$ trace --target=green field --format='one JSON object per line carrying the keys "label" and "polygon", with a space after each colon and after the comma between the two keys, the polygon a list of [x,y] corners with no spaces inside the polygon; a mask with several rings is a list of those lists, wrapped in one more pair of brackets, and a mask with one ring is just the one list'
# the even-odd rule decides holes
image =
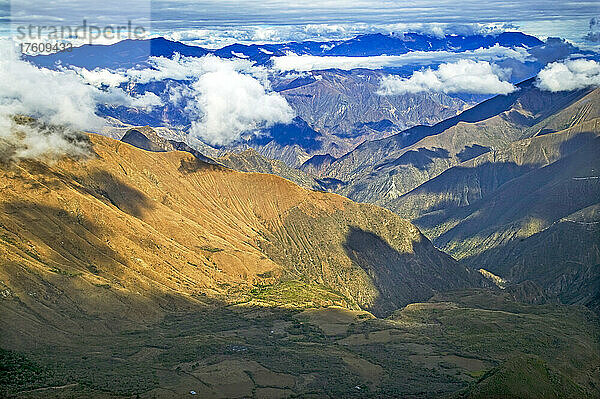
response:
{"label": "green field", "polygon": [[[501,295],[473,289],[439,296],[427,303],[413,304],[385,319],[376,318],[366,312],[348,310],[340,307],[297,309],[255,305],[252,301],[234,305],[213,304],[190,312],[171,312],[158,323],[135,330],[121,331],[111,335],[74,335],[60,346],[43,346],[19,353],[2,350],[1,382],[3,396],[61,398],[86,396],[151,398],[189,396],[192,389],[202,397],[482,397],[593,397],[598,394],[600,356],[598,318],[583,308],[554,305],[529,305],[513,302]],[[278,287],[258,287],[250,296],[273,303],[288,299],[294,291],[301,298],[309,288],[291,283]]]}

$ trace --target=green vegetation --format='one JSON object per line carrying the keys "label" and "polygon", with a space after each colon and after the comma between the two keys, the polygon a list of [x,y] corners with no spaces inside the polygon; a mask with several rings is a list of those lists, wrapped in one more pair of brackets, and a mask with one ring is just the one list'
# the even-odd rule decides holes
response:
{"label": "green vegetation", "polygon": [[486,370],[476,370],[478,371],[473,371],[468,373],[470,376],[478,380],[486,374]]}
{"label": "green vegetation", "polygon": [[[469,290],[440,295],[430,303],[412,304],[387,319],[376,319],[368,314],[339,308],[325,308],[302,311],[290,308],[255,306],[248,302],[236,305],[212,304],[193,311],[168,313],[159,323],[110,334],[73,335],[69,343],[33,350],[26,356],[4,352],[3,381],[16,381],[5,389],[9,395],[32,387],[77,384],[72,390],[130,396],[149,392],[160,387],[184,394],[194,389],[208,397],[233,395],[231,389],[241,395],[260,397],[260,389],[274,389],[282,395],[349,397],[379,397],[402,396],[435,397],[458,396],[472,398],[495,397],[591,397],[598,392],[598,376],[593,373],[600,360],[598,318],[583,308],[552,305],[529,305],[510,301],[506,295],[483,290]],[[323,289],[297,282],[287,282],[275,286],[257,287],[252,295],[259,298],[286,298],[300,303],[306,299],[306,291]],[[36,364],[26,361],[30,357],[36,359]],[[44,397],[53,397],[49,391]]]}
{"label": "green vegetation", "polygon": [[347,302],[345,297],[329,288],[321,285],[305,283],[300,281],[290,280],[292,281],[285,281],[270,285],[260,285],[254,288],[250,292],[250,296],[251,300],[272,306],[283,306],[297,308],[318,307],[335,305],[346,306]]}
{"label": "green vegetation", "polygon": [[94,283],[94,286],[103,288],[110,289],[110,284],[96,283]]}
{"label": "green vegetation", "polygon": [[8,394],[8,393],[22,390],[33,389],[44,386],[50,382],[57,380],[57,377],[51,373],[49,369],[38,364],[22,354],[11,351],[0,349],[0,398]]}
{"label": "green vegetation", "polygon": [[576,384],[570,379],[550,367],[538,357],[533,355],[519,355],[508,360],[500,366],[485,374],[478,383],[461,393],[460,397],[472,399],[481,398],[516,398],[529,399],[552,398],[583,398],[589,396]]}
{"label": "green vegetation", "polygon": [[49,269],[51,272],[68,277],[76,277],[82,275],[82,273],[80,272],[72,272],[58,268],[59,267],[51,267],[53,268]]}
{"label": "green vegetation", "polygon": [[100,271],[95,265],[91,264],[87,266],[87,269],[92,273],[97,275],[100,274]]}
{"label": "green vegetation", "polygon": [[215,253],[223,251],[223,249],[222,248],[218,248],[209,246],[205,246],[201,247],[201,250],[211,253]]}

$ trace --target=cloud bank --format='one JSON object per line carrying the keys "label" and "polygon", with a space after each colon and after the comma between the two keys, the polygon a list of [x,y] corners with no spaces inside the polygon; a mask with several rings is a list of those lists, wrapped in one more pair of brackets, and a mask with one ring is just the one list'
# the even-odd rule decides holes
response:
{"label": "cloud bank", "polygon": [[600,63],[593,60],[578,59],[576,60],[569,60],[562,62],[555,62],[547,65],[538,75],[536,84],[540,89],[553,92],[577,90],[592,86],[600,86]]}
{"label": "cloud bank", "polygon": [[171,40],[183,42],[209,48],[218,48],[236,43],[247,44],[260,44],[310,40],[317,41],[346,40],[362,34],[371,34],[375,33],[394,34],[401,32],[412,32],[425,34],[441,38],[447,34],[460,34],[464,35],[483,34],[496,34],[508,30],[514,30],[516,26],[506,23],[388,23],[309,23],[307,24],[281,25],[240,25],[219,27],[166,30],[155,32],[155,36],[163,36]]}
{"label": "cloud bank", "polygon": [[91,145],[87,136],[81,131],[72,129],[67,126],[46,125],[33,120],[21,117],[10,118],[5,116],[0,116],[0,164],[11,160],[32,159],[47,161],[57,160],[65,156],[78,158],[89,156]]}
{"label": "cloud bank", "polygon": [[138,69],[134,68],[123,71],[113,71],[105,69],[97,69],[90,71],[80,68],[73,68],[91,83],[95,82],[107,85],[128,82],[143,84],[168,79],[189,81],[196,80],[205,73],[225,70],[250,75],[260,80],[264,84],[268,84],[266,68],[260,67],[255,67],[251,61],[239,59],[226,60],[210,55],[198,58],[181,56],[176,53],[172,58],[160,57],[150,57],[148,61],[150,68]]}
{"label": "cloud bank", "polygon": [[294,112],[285,99],[277,93],[271,91],[266,68],[254,66],[251,61],[236,59],[226,60],[210,55],[201,58],[177,56],[172,58],[152,57],[149,61],[151,68],[116,71],[98,69],[91,71],[80,68],[73,68],[85,81],[98,87],[114,87],[126,82],[142,85],[167,79],[185,81],[186,85],[172,86],[167,94],[169,104],[185,107],[185,111],[191,122],[190,135],[212,145],[225,145],[237,140],[245,133],[278,123],[290,123],[294,116]]}
{"label": "cloud bank", "polygon": [[[107,122],[96,113],[99,104],[115,107],[121,106],[147,110],[170,103],[183,106],[190,117],[191,125],[190,134],[210,144],[223,145],[239,139],[244,133],[279,123],[289,123],[295,114],[282,96],[271,91],[265,68],[253,66],[251,62],[244,60],[225,60],[212,56],[200,58],[174,56],[172,59],[155,57],[150,60],[151,67],[143,69],[116,70],[100,69],[90,70],[75,67],[52,70],[41,68],[21,60],[12,42],[3,39],[0,47],[0,152],[13,158],[56,157],[60,155],[80,155],[83,150],[72,136],[76,130],[99,131]],[[149,91],[137,95],[131,94],[130,88],[167,79],[187,82],[173,87],[161,98]],[[35,118],[36,124],[15,124],[14,115],[23,115]]]}
{"label": "cloud bank", "polygon": [[[5,154],[10,153],[12,158],[35,158],[44,156],[55,157],[61,155],[80,155],[83,149],[76,146],[79,140],[74,140],[74,130],[99,131],[106,122],[96,114],[96,106],[100,103],[110,103],[129,107],[146,108],[161,105],[161,101],[156,95],[149,93],[139,96],[131,96],[121,89],[113,86],[101,89],[96,85],[90,84],[79,74],[74,71],[55,71],[37,67],[22,60],[11,41],[0,39],[0,128],[1,152]],[[35,118],[38,123],[15,124],[14,115],[22,115]]]}
{"label": "cloud bank", "polygon": [[394,95],[410,93],[426,92],[459,93],[488,94],[507,94],[516,90],[515,86],[509,82],[504,80],[510,72],[486,61],[461,60],[457,62],[441,64],[436,70],[429,68],[414,72],[410,78],[405,78],[393,76],[387,76],[381,79],[379,94],[384,95]]}
{"label": "cloud bank", "polygon": [[273,58],[273,68],[280,71],[306,71],[330,69],[336,69],[349,70],[358,68],[379,69],[387,67],[399,67],[407,65],[425,65],[435,63],[454,61],[456,58],[487,61],[497,61],[505,59],[513,59],[523,62],[530,59],[528,51],[523,48],[510,48],[494,45],[496,46],[457,53],[446,51],[415,51],[396,56],[376,56],[360,57],[326,56],[322,57],[318,56],[289,54],[285,56]]}
{"label": "cloud bank", "polygon": [[598,14],[598,0],[558,1],[536,0],[511,1],[488,0],[483,8],[480,0],[466,0],[459,2],[432,0],[415,0],[409,3],[394,1],[369,0],[339,1],[308,0],[295,3],[281,0],[242,0],[238,1],[212,0],[133,0],[129,1],[55,0],[44,2],[29,0],[18,0],[5,9],[0,8],[0,17],[17,24],[52,25],[56,24],[75,25],[94,16],[97,24],[120,24],[129,20],[147,27],[154,34],[205,46],[218,47],[236,42],[281,42],[291,40],[315,40],[342,39],[365,33],[414,31],[436,34],[505,29],[517,29],[540,37],[557,36],[578,43],[587,32],[590,17]]}
{"label": "cloud bank", "polygon": [[[99,79],[92,79],[92,74],[84,75],[72,70],[56,71],[38,67],[20,59],[11,42],[7,41],[0,41],[0,115],[13,115],[18,114],[27,115],[49,124],[68,126],[72,128],[91,131],[100,129],[104,124],[104,120],[95,114],[97,103],[109,103],[131,107],[144,108],[158,106],[163,103],[153,92],[138,96],[131,95],[116,86],[116,82],[112,81],[102,89]],[[115,81],[114,73],[109,77]]]}

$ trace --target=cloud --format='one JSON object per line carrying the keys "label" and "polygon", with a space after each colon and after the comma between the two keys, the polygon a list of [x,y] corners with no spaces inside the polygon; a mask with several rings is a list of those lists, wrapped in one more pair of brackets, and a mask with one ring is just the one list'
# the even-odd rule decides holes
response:
{"label": "cloud", "polygon": [[209,28],[172,30],[155,31],[154,36],[163,36],[171,40],[180,41],[210,48],[217,48],[236,43],[249,44],[282,43],[282,42],[311,40],[316,41],[326,41],[350,39],[358,35],[375,33],[392,34],[398,34],[402,32],[412,32],[441,37],[447,34],[461,34],[465,35],[482,34],[497,34],[509,29],[515,30],[515,26],[503,23],[364,23],[315,23],[284,25],[241,25],[237,23],[235,27],[227,26],[223,27],[215,26]]}
{"label": "cloud", "polygon": [[486,61],[461,60],[457,62],[441,64],[436,71],[429,68],[414,72],[410,78],[405,78],[393,76],[387,76],[381,79],[379,94],[384,95],[394,95],[427,91],[432,92],[456,93],[491,94],[507,94],[515,91],[516,87],[509,82],[502,80],[510,73]]}
{"label": "cloud", "polygon": [[[159,98],[151,93],[134,97],[115,87],[102,89],[90,84],[74,71],[57,71],[40,68],[21,60],[12,42],[7,40],[0,40],[0,133],[2,153],[11,153],[14,158],[36,157],[45,154],[55,156],[61,153],[68,155],[76,155],[80,152],[73,147],[78,140],[73,140],[75,130],[99,131],[106,122],[96,114],[96,106],[100,103],[111,103],[134,107],[151,107],[161,103]],[[14,119],[15,114],[33,117],[37,120],[37,124],[16,125]]]}
{"label": "cloud", "polygon": [[[20,59],[11,42],[3,41],[1,46],[0,73],[0,116],[3,128],[2,139],[3,152],[9,151],[14,158],[33,157],[45,153],[49,156],[58,154],[73,155],[79,153],[69,143],[77,142],[68,137],[76,130],[99,131],[107,122],[96,114],[97,105],[118,106],[140,109],[147,109],[163,105],[166,100],[176,106],[184,107],[191,123],[190,134],[210,144],[223,145],[239,139],[243,134],[279,123],[289,123],[295,114],[284,98],[271,90],[266,69],[246,60],[225,60],[212,56],[197,58],[176,56],[172,58],[154,57],[149,60],[150,68],[122,70],[97,69],[91,70],[75,67],[52,70],[37,67]],[[132,95],[130,89],[166,79],[182,81],[186,84],[170,85],[162,99],[148,90],[139,95]],[[15,125],[13,115],[25,115],[33,117],[45,126],[62,127],[55,129]]]}
{"label": "cloud", "polygon": [[197,117],[192,123],[190,134],[210,144],[217,145],[227,144],[240,138],[243,133],[272,125],[276,123],[290,123],[294,116],[294,112],[284,98],[278,94],[266,92],[260,82],[252,77],[228,70],[221,70],[204,74],[191,86],[195,98],[185,110]]}
{"label": "cloud", "polygon": [[590,19],[589,26],[589,32],[584,36],[584,40],[595,43],[600,43],[600,17],[594,17]]}
{"label": "cloud", "polygon": [[364,33],[414,31],[421,30],[435,34],[468,32],[471,27],[486,29],[490,27],[504,29],[505,25],[520,26],[524,32],[545,37],[558,36],[577,42],[586,33],[590,17],[597,8],[597,0],[567,1],[527,0],[520,1],[490,0],[483,6],[479,0],[466,0],[459,2],[432,0],[417,0],[410,2],[371,0],[341,1],[325,0],[310,0],[293,3],[281,0],[241,0],[236,2],[220,0],[136,0],[129,1],[55,0],[44,2],[29,0],[11,1],[11,7],[5,13],[6,20],[25,25],[32,23],[38,25],[60,24],[79,25],[85,17],[100,26],[111,24],[121,25],[129,20],[146,27],[154,33],[193,42],[199,45],[223,46],[235,42],[341,39]]}
{"label": "cloud", "polygon": [[78,158],[85,157],[90,154],[91,145],[88,138],[83,132],[64,126],[53,126],[40,123],[36,121],[21,117],[10,118],[5,115],[0,115],[0,162],[23,159],[35,159],[45,161],[53,161],[66,156]]}
{"label": "cloud", "polygon": [[151,68],[141,69],[131,69],[124,72],[125,76],[131,81],[135,83],[145,83],[167,79],[182,80],[194,80],[203,74],[220,70],[227,70],[250,74],[260,78],[265,77],[266,69],[259,67],[254,67],[251,61],[239,59],[225,60],[219,58],[211,55],[199,58],[195,57],[186,57],[175,54],[173,58],[159,57],[150,57],[149,62]]}
{"label": "cloud", "polygon": [[[226,60],[210,55],[198,58],[181,56],[177,54],[173,58],[153,57],[149,59],[150,68],[115,71],[100,69],[90,71],[80,68],[71,68],[87,82],[98,87],[113,87],[125,83],[142,85],[167,79],[177,80],[185,83],[168,86],[163,98],[172,105],[183,108],[191,123],[189,134],[211,145],[225,145],[241,138],[244,133],[252,132],[264,127],[268,127],[276,123],[290,123],[295,114],[285,99],[271,90],[266,68],[254,66],[252,61],[237,59]],[[141,96],[135,100],[140,102],[145,98]],[[153,93],[147,92],[145,96]]]}
{"label": "cloud", "polygon": [[467,59],[491,61],[497,61],[510,58],[523,62],[531,57],[525,48],[510,48],[494,45],[496,46],[457,53],[445,51],[415,51],[396,56],[374,56],[364,57],[326,56],[322,57],[318,56],[289,54],[285,56],[273,58],[273,68],[280,71],[306,71],[330,69],[336,69],[349,70],[358,68],[377,69],[388,67],[399,67],[407,65],[425,65],[451,61],[458,59]]}
{"label": "cloud", "polygon": [[99,68],[92,70],[74,66],[70,66],[62,71],[74,71],[87,83],[99,87],[117,87],[123,83],[128,82],[139,84],[162,81],[168,79],[183,81],[195,80],[204,73],[224,69],[252,74],[258,77],[266,76],[266,70],[261,67],[254,67],[251,61],[235,59],[225,61],[217,57],[210,55],[201,58],[180,56],[177,52],[172,58],[160,57],[150,57],[147,61],[150,67],[141,69],[133,68],[125,70],[115,70]]}
{"label": "cloud", "polygon": [[576,60],[569,60],[562,62],[556,62],[549,64],[538,74],[536,84],[540,89],[553,92],[577,90],[592,86],[600,86],[600,63],[593,60],[578,59]]}
{"label": "cloud", "polygon": [[3,40],[0,45],[0,114],[7,115],[21,114],[31,116],[49,124],[70,126],[71,128],[91,131],[100,129],[106,122],[96,114],[96,105],[102,103],[109,103],[133,107],[150,107],[160,105],[162,101],[155,95],[150,93],[140,96],[132,96],[121,89],[115,87],[116,81],[115,76],[103,77],[111,82],[107,87],[101,90],[99,77],[104,75],[102,71],[95,71],[96,78],[92,77],[92,73],[84,74],[80,71],[70,70],[55,71],[44,68],[40,68],[20,59],[11,42]]}
{"label": "cloud", "polygon": [[93,129],[101,127],[103,122],[95,113],[95,106],[94,91],[98,90],[85,84],[72,73],[65,73],[36,67],[19,59],[11,43],[3,40],[0,50],[0,114],[5,115],[23,114],[32,116],[52,124],[68,125],[80,129]]}
{"label": "cloud", "polygon": [[[154,0],[152,4],[154,14],[161,17],[152,27],[154,32],[164,33],[183,30],[196,26],[212,32],[198,38],[198,44],[203,45],[209,42],[237,35],[236,40],[246,39],[250,41],[254,39],[268,41],[307,40],[338,39],[359,34],[377,31],[382,33],[412,30],[415,25],[421,25],[433,32],[437,31],[455,33],[453,27],[485,25],[489,23],[518,25],[527,24],[531,27],[528,33],[544,36],[562,36],[563,28],[557,25],[567,22],[570,27],[564,30],[570,40],[581,39],[578,25],[582,24],[587,29],[590,13],[598,5],[593,0],[583,0],[579,2],[563,1],[526,0],[522,1],[489,0],[483,8],[480,1],[468,0],[459,3],[435,0],[417,0],[409,3],[375,0],[343,1],[305,1],[292,3],[281,0],[243,0],[235,3],[219,0]],[[254,37],[252,27],[258,27],[262,30]]]}
{"label": "cloud", "polygon": [[[100,69],[90,70],[73,66],[69,68],[74,71],[87,83],[98,88],[101,88],[105,86],[110,87],[117,87],[128,80],[127,77],[122,74],[113,72],[107,69]],[[69,69],[63,69],[62,72],[68,73]]]}

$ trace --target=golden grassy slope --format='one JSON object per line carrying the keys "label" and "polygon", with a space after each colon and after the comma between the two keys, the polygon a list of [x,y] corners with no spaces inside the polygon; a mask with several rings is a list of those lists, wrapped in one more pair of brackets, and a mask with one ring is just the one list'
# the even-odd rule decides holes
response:
{"label": "golden grassy slope", "polygon": [[[282,279],[293,279],[319,285],[340,295],[328,296],[323,304],[332,304],[331,298],[347,298],[340,305],[386,311],[392,310],[410,301],[427,299],[435,290],[471,285],[471,274],[434,248],[413,225],[391,213],[371,205],[357,204],[337,195],[306,190],[284,179],[272,175],[238,172],[201,162],[184,152],[152,153],[97,135],[90,135],[95,155],[86,160],[62,160],[51,165],[28,161],[3,166],[0,172],[0,287],[6,300],[0,301],[3,315],[8,322],[4,333],[16,341],[20,333],[33,331],[45,324],[76,328],[110,329],[129,323],[153,322],[162,316],[164,309],[184,307],[207,298],[238,302],[246,299],[252,285],[273,283]],[[98,316],[110,323],[99,322]]]}

